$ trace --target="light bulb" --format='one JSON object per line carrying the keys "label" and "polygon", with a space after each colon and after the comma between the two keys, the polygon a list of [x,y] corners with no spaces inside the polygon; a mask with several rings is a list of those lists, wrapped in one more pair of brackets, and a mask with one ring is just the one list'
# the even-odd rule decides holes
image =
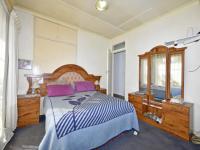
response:
{"label": "light bulb", "polygon": [[97,0],[96,5],[96,9],[100,11],[103,11],[107,9],[108,7],[108,2],[105,0]]}

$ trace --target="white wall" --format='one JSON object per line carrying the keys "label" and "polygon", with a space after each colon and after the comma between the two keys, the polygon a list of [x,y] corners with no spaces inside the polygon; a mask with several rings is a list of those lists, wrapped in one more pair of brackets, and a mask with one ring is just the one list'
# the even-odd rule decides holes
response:
{"label": "white wall", "polygon": [[96,75],[100,75],[102,76],[101,81],[101,87],[107,88],[107,78],[106,74],[107,62],[107,52],[109,45],[109,39],[108,39],[97,34],[82,30],[79,30],[78,33],[78,39],[77,58],[77,64],[81,66],[88,71],[88,73]]}
{"label": "white wall", "polygon": [[[33,16],[27,13],[21,12],[23,11],[17,11],[17,14],[20,20],[20,24],[21,28],[19,34],[19,58],[23,59],[32,60],[33,60]],[[31,74],[32,72],[32,70],[19,70],[18,88],[18,94],[24,94],[26,93],[28,88],[28,84],[27,80],[24,76],[24,74]]]}
{"label": "white wall", "polygon": [[[187,32],[191,31],[191,27],[200,31],[200,7],[199,3],[195,2],[187,6],[185,6],[179,9],[164,16],[158,18],[126,33],[111,40],[112,45],[119,42],[124,41],[126,42],[126,83],[126,97],[129,92],[137,91],[139,86],[138,84],[139,76],[139,60],[137,55],[149,50],[155,46],[162,44],[165,42],[182,38],[186,37],[188,35]],[[185,63],[185,101],[194,102],[194,127],[195,131],[200,131],[200,92],[198,91],[200,88],[200,82],[199,78],[200,74],[200,70],[193,73],[189,73],[188,71],[200,65],[200,60],[199,62],[200,54],[200,42],[195,46],[188,46],[185,57],[186,58]]]}

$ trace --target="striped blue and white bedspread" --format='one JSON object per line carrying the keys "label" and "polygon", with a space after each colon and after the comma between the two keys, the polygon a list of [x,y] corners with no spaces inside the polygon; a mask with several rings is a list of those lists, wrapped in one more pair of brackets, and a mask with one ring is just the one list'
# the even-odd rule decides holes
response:
{"label": "striped blue and white bedspread", "polygon": [[109,140],[123,132],[127,130],[133,129],[139,131],[139,126],[136,113],[132,105],[126,101],[99,93],[95,91],[91,91],[89,92],[85,92],[77,93],[71,96],[48,97],[48,96],[44,98],[45,127],[46,132],[44,137],[39,146],[39,150],[86,150],[95,148],[100,146],[104,144]]}
{"label": "striped blue and white bedspread", "polygon": [[74,105],[73,110],[68,112],[61,117],[58,121],[54,120],[56,121],[55,125],[57,137],[58,139],[74,131],[85,128],[101,124],[105,122],[126,114],[134,112],[134,107],[129,103],[123,100],[102,94],[97,92],[93,95],[86,95],[75,100],[71,100],[70,98],[66,99],[64,99],[70,103],[70,104]]}

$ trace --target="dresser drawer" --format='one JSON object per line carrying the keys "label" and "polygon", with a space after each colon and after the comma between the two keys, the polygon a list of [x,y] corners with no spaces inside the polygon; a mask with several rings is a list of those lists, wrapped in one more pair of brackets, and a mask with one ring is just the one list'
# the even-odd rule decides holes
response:
{"label": "dresser drawer", "polygon": [[141,103],[143,98],[142,96],[138,96],[129,94],[129,101],[132,102],[136,102]]}
{"label": "dresser drawer", "polygon": [[134,99],[134,95],[130,94],[128,96],[129,101],[133,101]]}
{"label": "dresser drawer", "polygon": [[184,127],[189,128],[189,121],[188,117],[180,118],[182,117],[178,118],[180,116],[176,115],[176,117],[174,117],[169,114],[170,115],[164,116],[164,123],[174,125],[180,126],[180,125]]}
{"label": "dresser drawer", "polygon": [[190,105],[187,106],[183,104],[177,104],[165,102],[163,104],[163,128],[168,131],[186,140],[189,140],[190,136],[191,124],[191,119],[190,117],[191,113],[192,105],[188,106]]}
{"label": "dresser drawer", "polygon": [[172,124],[165,124],[164,123],[163,128],[171,133],[172,133],[187,140],[189,137],[189,132],[188,128],[183,127],[179,125],[179,126]]}
{"label": "dresser drawer", "polygon": [[184,135],[186,136],[187,135],[188,137],[189,133],[189,128],[188,123],[182,122],[181,124],[181,121],[171,121],[167,120],[163,123],[163,127],[169,131],[171,131],[171,132],[176,134],[177,135]]}
{"label": "dresser drawer", "polygon": [[129,94],[129,102],[132,103],[135,108],[137,113],[142,113],[142,97],[141,96],[137,96],[135,95]]}
{"label": "dresser drawer", "polygon": [[172,112],[179,113],[183,115],[188,115],[189,113],[189,108],[187,107],[182,106],[184,105],[180,105],[176,104],[178,105],[174,104],[173,105],[171,104],[165,104],[164,102],[163,107],[163,109],[167,112]]}
{"label": "dresser drawer", "polygon": [[133,103],[134,107],[139,110],[142,111],[142,103],[134,102]]}

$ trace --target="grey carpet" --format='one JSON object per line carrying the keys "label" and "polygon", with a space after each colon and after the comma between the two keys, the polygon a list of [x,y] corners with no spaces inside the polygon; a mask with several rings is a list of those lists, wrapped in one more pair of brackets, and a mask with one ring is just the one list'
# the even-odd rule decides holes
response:
{"label": "grey carpet", "polygon": [[[140,122],[140,129],[141,131],[138,136],[134,136],[132,131],[126,132],[125,132],[114,138],[102,146],[96,149],[101,150],[200,150],[200,145],[195,145],[191,143],[186,142],[167,133],[161,130],[151,126],[143,122]],[[5,149],[6,150],[35,150],[44,136],[44,122],[42,122],[38,125],[28,126],[29,127],[15,129],[17,130],[16,131],[14,136],[8,144]]]}
{"label": "grey carpet", "polygon": [[35,150],[35,147],[38,146],[43,137],[45,132],[44,129],[44,121],[37,125],[33,125],[22,128],[17,128],[14,135],[11,140],[7,145],[5,148],[5,150]]}

